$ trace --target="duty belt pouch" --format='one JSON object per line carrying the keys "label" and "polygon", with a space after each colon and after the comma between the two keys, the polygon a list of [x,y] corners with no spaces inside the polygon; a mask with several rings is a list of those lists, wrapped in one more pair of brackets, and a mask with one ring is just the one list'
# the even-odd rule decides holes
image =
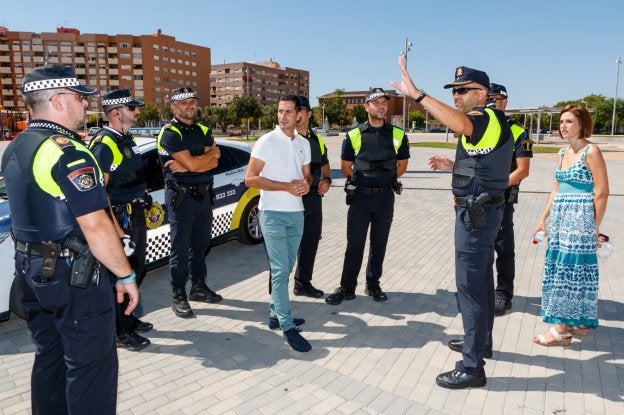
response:
{"label": "duty belt pouch", "polygon": [[43,276],[47,278],[51,278],[55,272],[56,262],[61,250],[61,246],[62,245],[48,241],[50,242],[42,242],[42,248]]}
{"label": "duty belt pouch", "polygon": [[74,287],[83,288],[87,288],[89,285],[97,262],[87,245],[73,238],[67,240],[66,245],[68,249],[74,253],[72,265],[70,285]]}
{"label": "duty belt pouch", "polygon": [[505,202],[508,203],[514,203],[514,204],[518,203],[518,200],[519,186],[516,185],[506,189],[505,195],[506,197]]}
{"label": "duty belt pouch", "polygon": [[345,184],[345,186],[344,190],[346,194],[346,203],[347,205],[351,205],[352,201],[353,198],[356,193],[357,189],[357,187],[349,182]]}
{"label": "duty belt pouch", "polygon": [[467,209],[470,220],[472,225],[474,229],[483,229],[486,225],[486,219],[485,210],[483,206],[479,204],[474,196],[467,196]]}
{"label": "duty belt pouch", "polygon": [[174,194],[172,197],[172,203],[173,207],[178,208],[181,206],[186,196],[186,194],[182,188],[178,191],[174,190]]}

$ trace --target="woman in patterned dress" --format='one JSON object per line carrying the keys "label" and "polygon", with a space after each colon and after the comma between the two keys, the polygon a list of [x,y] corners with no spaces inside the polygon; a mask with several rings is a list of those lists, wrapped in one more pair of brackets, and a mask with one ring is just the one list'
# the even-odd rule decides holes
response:
{"label": "woman in patterned dress", "polygon": [[535,337],[532,341],[543,346],[569,346],[572,340],[571,335],[586,336],[591,328],[597,327],[598,269],[596,250],[600,225],[605,213],[609,189],[605,160],[599,148],[588,140],[593,130],[593,122],[586,108],[570,104],[561,111],[559,135],[570,144],[559,152],[559,165],[555,173],[555,184],[534,233],[544,231],[548,238],[542,289],[543,294],[541,314],[544,321],[552,325],[548,331]]}

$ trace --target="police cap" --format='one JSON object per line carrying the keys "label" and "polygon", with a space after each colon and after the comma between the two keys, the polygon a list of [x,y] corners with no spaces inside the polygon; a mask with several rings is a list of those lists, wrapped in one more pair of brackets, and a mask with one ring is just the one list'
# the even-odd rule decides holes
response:
{"label": "police cap", "polygon": [[367,95],[365,99],[365,103],[367,103],[371,101],[374,101],[382,97],[386,98],[386,101],[390,99],[389,95],[381,88],[379,87],[375,87],[377,88],[369,88],[368,94]]}
{"label": "police cap", "polygon": [[192,88],[188,87],[184,87],[182,88],[178,88],[172,91],[171,98],[172,102],[185,100],[190,98],[199,99],[196,92],[193,91]]}
{"label": "police cap", "polygon": [[309,100],[307,97],[300,95],[296,98],[298,98],[300,108],[302,109],[300,110],[305,110],[303,109],[310,111],[311,109],[310,105]]}
{"label": "police cap", "polygon": [[490,96],[501,95],[507,98],[508,96],[507,90],[506,90],[505,86],[499,84],[493,83],[491,83],[488,91],[488,95]]}
{"label": "police cap", "polygon": [[75,72],[73,67],[57,64],[49,64],[34,68],[26,74],[21,90],[23,93],[27,93],[41,90],[56,89],[68,89],[81,95],[93,95],[99,92],[97,89],[91,88],[81,84],[76,77]]}
{"label": "police cap", "polygon": [[466,85],[470,83],[477,83],[485,87],[485,88],[489,88],[490,84],[489,77],[485,72],[467,67],[461,66],[456,68],[455,75],[455,81],[444,85],[445,89],[451,88],[455,86],[459,86]]}
{"label": "police cap", "polygon": [[107,93],[102,97],[102,105],[106,107],[110,106],[109,110],[126,106],[130,106],[139,107],[144,106],[143,102],[135,100],[131,97],[130,90],[126,89],[120,89],[118,90],[114,90]]}

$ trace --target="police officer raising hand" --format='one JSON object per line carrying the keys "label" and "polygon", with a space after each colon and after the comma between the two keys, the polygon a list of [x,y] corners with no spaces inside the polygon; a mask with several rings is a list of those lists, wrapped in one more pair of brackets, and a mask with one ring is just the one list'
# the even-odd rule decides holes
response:
{"label": "police officer raising hand", "polygon": [[54,64],[37,67],[27,73],[21,90],[32,117],[28,127],[13,140],[4,153],[2,163],[10,204],[13,234],[16,241],[15,279],[36,349],[32,378],[31,399],[33,413],[92,413],[96,407],[101,414],[114,414],[116,410],[118,364],[115,343],[115,320],[113,292],[108,278],[100,278],[100,262],[116,276],[117,301],[121,302],[125,293],[130,298],[125,313],[130,314],[138,303],[138,290],[133,272],[124,252],[117,233],[105,210],[108,206],[102,173],[93,155],[82,143],[77,131],[84,119],[90,96],[96,94],[97,90],[81,85],[71,67]]}
{"label": "police officer raising hand", "polygon": [[494,292],[493,271],[494,245],[503,217],[503,207],[513,152],[513,138],[503,112],[486,106],[488,99],[489,77],[485,72],[461,66],[456,69],[454,81],[447,84],[443,88],[451,88],[455,108],[450,107],[416,87],[406,69],[404,59],[400,58],[399,63],[402,74],[402,83],[391,83],[422,106],[434,117],[452,130],[460,134],[454,162],[445,157],[437,156],[430,158],[429,163],[434,170],[440,169],[453,171],[452,182],[456,216],[455,231],[455,274],[459,305],[464,327],[465,339],[459,342],[451,340],[448,346],[453,350],[462,352],[462,360],[457,362],[454,370],[437,375],[436,381],[439,386],[452,389],[484,386],[486,382],[483,358],[492,358],[492,329],[494,318]]}

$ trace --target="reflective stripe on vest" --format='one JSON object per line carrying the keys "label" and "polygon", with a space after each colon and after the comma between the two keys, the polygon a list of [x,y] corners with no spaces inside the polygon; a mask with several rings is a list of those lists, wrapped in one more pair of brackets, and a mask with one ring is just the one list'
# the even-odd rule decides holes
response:
{"label": "reflective stripe on vest", "polygon": [[[158,152],[162,154],[167,155],[167,154],[164,148],[162,147],[161,142],[161,138],[165,130],[165,127],[162,127],[157,139],[157,148]],[[173,125],[168,125],[168,129],[177,133],[181,138],[183,137],[182,133],[177,127]],[[205,136],[208,132],[210,128],[200,123],[196,123],[200,128]]]}
{"label": "reflective stripe on vest", "polygon": [[519,125],[515,123],[510,123],[510,128],[514,139],[514,143],[517,142],[518,138],[524,134],[525,133],[525,129]]}
{"label": "reflective stripe on vest", "polygon": [[[468,140],[466,136],[462,135],[461,139],[462,145],[468,154],[471,156],[487,154],[493,150],[498,143],[501,132],[501,127],[500,123],[489,122],[487,127],[481,139],[476,145],[471,144]],[[484,111],[488,113],[490,119],[496,119],[496,116],[494,112],[491,108],[484,108]]]}
{"label": "reflective stripe on vest", "polygon": [[119,149],[117,144],[111,137],[107,135],[103,135],[99,141],[95,142],[95,138],[89,146],[89,149],[93,149],[98,143],[104,144],[112,151],[113,158],[110,170],[115,170],[114,166],[119,166],[123,160],[123,156]]}
{"label": "reflective stripe on vest", "polygon": [[[33,160],[32,170],[36,183],[43,191],[56,198],[64,198],[63,192],[51,175],[52,169],[64,152],[53,140],[47,139],[42,144],[37,151]],[[102,178],[102,173],[97,161],[91,152],[81,143],[73,142],[75,150],[83,152],[85,158],[91,158],[98,168],[98,178]],[[84,160],[78,160],[74,163],[84,162]]]}
{"label": "reflective stripe on vest", "polygon": [[[361,148],[361,131],[359,127],[356,127],[348,132],[349,137],[356,156]],[[404,136],[404,130],[398,127],[393,126],[393,145],[395,152],[398,152],[402,140]]]}

